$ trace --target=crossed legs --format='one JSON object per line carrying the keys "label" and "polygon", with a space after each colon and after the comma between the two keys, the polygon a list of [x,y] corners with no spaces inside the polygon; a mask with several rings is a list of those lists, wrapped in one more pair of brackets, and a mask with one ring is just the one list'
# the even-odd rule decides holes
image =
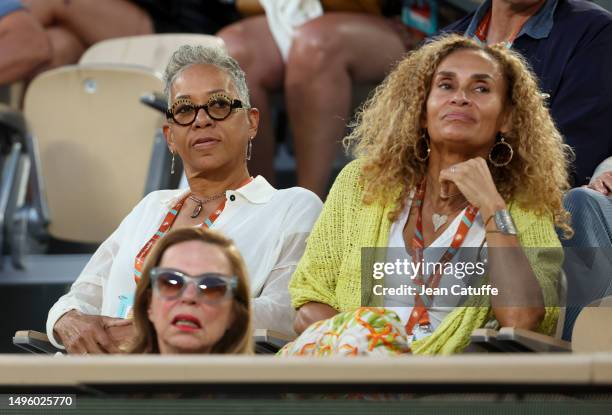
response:
{"label": "crossed legs", "polygon": [[249,165],[250,174],[260,174],[274,184],[275,180],[275,174],[273,166],[275,145],[275,140],[273,128],[269,93],[282,90],[285,68],[280,52],[275,43],[267,23],[265,16],[258,16],[240,21],[221,30],[218,34],[225,42],[230,55],[236,59],[246,74],[246,79],[250,93],[251,105],[259,109],[260,113],[260,122],[257,136],[253,146],[253,155]]}
{"label": "crossed legs", "polygon": [[146,12],[130,2],[125,0],[22,0],[45,29],[52,47],[52,59],[48,67],[53,67],[77,62],[84,50],[91,45],[102,40],[115,37],[153,33],[152,21]]}
{"label": "crossed legs", "polygon": [[51,57],[51,49],[44,31],[33,16],[26,11],[19,10],[5,16],[0,19],[0,63],[0,85],[8,84],[16,81],[20,81],[28,78],[40,68],[48,64]]}
{"label": "crossed legs", "polygon": [[299,29],[288,58],[285,81],[285,95],[295,143],[299,185],[311,189],[321,197],[325,196],[332,169],[351,110],[351,93],[353,83],[369,83],[381,81],[394,63],[399,60],[405,51],[402,41],[387,19],[372,15],[348,13],[329,13],[307,23]]}
{"label": "crossed legs", "polygon": [[247,75],[253,105],[259,108],[262,114],[254,156],[253,171],[273,178],[274,139],[270,114],[269,93],[284,88],[287,108],[294,139],[297,163],[298,185],[311,189],[321,197],[325,197],[333,165],[349,115],[351,103],[351,90],[353,82],[377,82],[383,79],[393,63],[400,59],[405,50],[402,40],[387,19],[378,16],[350,13],[328,13],[303,25],[297,30],[286,64],[282,59],[271,34],[264,16],[247,19],[230,26],[218,33],[226,42],[230,54],[236,58]]}

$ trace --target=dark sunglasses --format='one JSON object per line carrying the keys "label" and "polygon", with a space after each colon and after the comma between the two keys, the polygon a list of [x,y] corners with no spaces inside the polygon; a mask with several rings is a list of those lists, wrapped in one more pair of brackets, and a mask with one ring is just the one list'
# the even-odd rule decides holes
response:
{"label": "dark sunglasses", "polygon": [[221,94],[217,94],[212,96],[206,104],[200,105],[196,105],[186,98],[178,99],[166,113],[167,119],[171,119],[180,126],[189,126],[196,120],[199,110],[203,109],[210,118],[214,120],[219,121],[226,119],[234,109],[247,109],[239,99],[232,99],[225,95]]}
{"label": "dark sunglasses", "polygon": [[150,272],[150,282],[154,289],[157,295],[165,299],[175,299],[180,297],[189,284],[194,284],[196,288],[198,295],[203,302],[210,304],[217,304],[233,297],[233,293],[237,287],[237,277],[233,276],[228,276],[216,273],[206,273],[196,276],[191,276],[176,269],[170,268],[155,267]]}

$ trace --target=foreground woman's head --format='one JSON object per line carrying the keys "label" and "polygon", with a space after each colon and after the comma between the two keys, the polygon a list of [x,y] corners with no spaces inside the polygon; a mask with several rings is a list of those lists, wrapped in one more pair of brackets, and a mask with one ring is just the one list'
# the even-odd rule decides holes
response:
{"label": "foreground woman's head", "polygon": [[[458,35],[449,35],[437,39],[408,54],[387,77],[361,111],[355,129],[344,142],[349,145],[355,144],[356,155],[365,159],[363,168],[366,202],[394,198],[398,208],[392,214],[395,218],[401,211],[408,193],[424,179],[428,169],[429,153],[449,148],[465,152],[466,158],[481,157],[491,161],[489,167],[499,193],[507,201],[515,201],[527,209],[554,217],[557,225],[569,233],[568,216],[562,205],[562,194],[568,187],[568,150],[553,122],[534,76],[521,56],[501,45],[487,46]],[[502,138],[513,148],[512,158],[507,150],[498,155],[495,150],[508,148],[498,144]]]}
{"label": "foreground woman's head", "polygon": [[178,353],[250,353],[252,349],[250,314],[250,297],[244,262],[232,242],[215,231],[201,228],[185,228],[171,232],[157,243],[146,263],[137,289],[134,308],[134,319],[138,335],[132,352],[169,354]]}

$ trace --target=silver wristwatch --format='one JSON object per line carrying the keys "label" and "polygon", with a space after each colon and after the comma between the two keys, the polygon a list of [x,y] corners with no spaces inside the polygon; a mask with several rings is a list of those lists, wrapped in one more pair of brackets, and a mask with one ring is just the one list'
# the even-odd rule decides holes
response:
{"label": "silver wristwatch", "polygon": [[505,234],[512,235],[517,235],[516,227],[508,210],[506,209],[495,211],[494,218],[497,229],[501,232]]}

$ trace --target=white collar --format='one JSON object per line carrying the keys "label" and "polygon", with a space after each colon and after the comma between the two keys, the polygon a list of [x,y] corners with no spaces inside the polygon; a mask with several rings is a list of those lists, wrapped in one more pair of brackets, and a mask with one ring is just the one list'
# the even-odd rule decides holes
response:
{"label": "white collar", "polygon": [[[243,197],[244,199],[253,204],[264,204],[270,201],[274,194],[277,191],[263,176],[259,175],[258,176],[245,185],[235,190],[228,190],[225,194],[229,197],[234,194],[237,194]],[[172,208],[178,201],[187,196],[191,190],[187,188],[181,190],[178,194],[176,193],[172,196],[163,200],[162,203],[169,208]]]}

